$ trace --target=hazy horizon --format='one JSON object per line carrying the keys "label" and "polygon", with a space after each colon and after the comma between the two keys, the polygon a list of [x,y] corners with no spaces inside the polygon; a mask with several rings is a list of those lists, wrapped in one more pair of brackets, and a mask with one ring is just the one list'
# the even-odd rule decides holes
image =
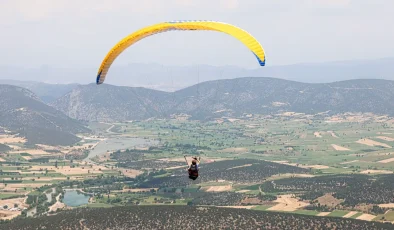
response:
{"label": "hazy horizon", "polygon": [[[394,5],[394,1],[384,0],[301,0],[296,2],[292,0],[269,1],[265,0],[203,0],[199,1],[185,0],[170,0],[165,2],[157,0],[136,1],[132,0],[105,1],[101,0],[87,0],[82,2],[75,0],[37,0],[33,1],[21,0],[1,0],[0,5],[0,28],[2,35],[0,62],[0,79],[38,81],[50,83],[77,83],[84,84],[94,82],[99,65],[111,47],[125,36],[141,28],[157,23],[176,20],[210,20],[226,22],[238,26],[252,34],[262,45],[266,53],[266,67],[260,67],[252,53],[239,41],[224,33],[205,31],[186,31],[170,32],[154,35],[137,42],[118,57],[110,70],[106,83],[117,85],[139,86],[144,85],[167,87],[176,83],[178,88],[204,81],[217,79],[253,76],[265,76],[305,82],[322,82],[360,78],[373,78],[392,79],[394,70],[388,65],[384,66],[378,65],[373,67],[361,65],[354,69],[342,69],[342,63],[335,70],[319,69],[318,65],[336,64],[332,62],[364,62],[385,58],[394,59],[394,32],[387,29],[382,21],[394,21],[394,15],[390,10]],[[299,69],[308,65],[317,67],[312,70]],[[205,67],[213,71],[198,72]]]}

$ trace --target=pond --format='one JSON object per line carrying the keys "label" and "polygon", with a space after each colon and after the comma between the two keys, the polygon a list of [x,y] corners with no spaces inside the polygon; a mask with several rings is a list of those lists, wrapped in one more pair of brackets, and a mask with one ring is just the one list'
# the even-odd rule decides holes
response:
{"label": "pond", "polygon": [[117,150],[130,148],[136,147],[149,146],[158,144],[158,141],[151,140],[147,139],[138,138],[122,137],[118,137],[116,138],[110,138],[104,141],[102,141],[92,150],[90,152],[88,156],[85,160],[86,161],[90,161],[90,159],[95,157],[96,156],[104,154],[109,150],[110,151],[117,151]]}
{"label": "pond", "polygon": [[68,206],[74,207],[86,204],[88,204],[88,203],[90,196],[79,192],[80,191],[72,190],[66,190],[64,194],[63,203],[64,203]]}

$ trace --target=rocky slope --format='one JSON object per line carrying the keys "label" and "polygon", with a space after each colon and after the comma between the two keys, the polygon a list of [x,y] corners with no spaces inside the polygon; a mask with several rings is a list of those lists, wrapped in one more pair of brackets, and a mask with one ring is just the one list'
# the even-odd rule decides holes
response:
{"label": "rocky slope", "polygon": [[0,85],[0,126],[26,137],[30,143],[54,144],[55,145],[59,144],[66,145],[72,144],[80,139],[74,135],[77,133],[88,132],[90,131],[81,124],[81,123],[68,117],[63,113],[44,103],[33,93],[29,90],[20,87],[8,85]]}
{"label": "rocky slope", "polygon": [[238,116],[245,113],[266,114],[271,114],[280,112],[291,111],[312,114],[328,111],[332,113],[355,112],[372,112],[378,114],[385,114],[394,115],[394,81],[382,80],[353,80],[330,83],[311,84],[271,78],[237,78],[239,79],[208,81],[171,93],[141,88],[123,87],[108,85],[88,85],[80,86],[54,102],[53,106],[73,118],[92,121],[115,121],[145,119],[153,117],[162,118],[168,117],[172,114],[184,113],[191,115],[195,119],[206,119],[224,116]]}

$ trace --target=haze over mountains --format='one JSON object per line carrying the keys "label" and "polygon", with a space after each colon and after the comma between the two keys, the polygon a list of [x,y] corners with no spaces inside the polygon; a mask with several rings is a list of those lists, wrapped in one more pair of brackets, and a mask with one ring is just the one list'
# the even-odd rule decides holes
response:
{"label": "haze over mountains", "polygon": [[30,90],[36,94],[42,101],[46,103],[50,103],[64,95],[79,85],[80,84],[49,84],[41,82],[33,81],[27,81],[11,80],[5,79],[7,80],[0,80],[0,84],[4,84],[17,86],[25,88]]}
{"label": "haze over mountains", "polygon": [[[284,79],[308,83],[327,83],[337,81],[356,79],[379,79],[394,80],[394,58],[381,58],[383,59],[342,61],[322,63],[306,63],[282,66],[269,66],[269,64],[264,67],[253,69],[245,69],[233,66],[224,66],[218,67],[206,65],[196,66],[164,66],[157,64],[141,64],[117,65],[115,62],[110,71],[106,83],[114,85],[127,86],[138,86],[166,91],[173,91],[196,84],[200,82],[209,81],[219,79],[230,79],[244,77],[268,77]],[[71,68],[56,68],[47,66],[35,69],[30,69],[15,67],[4,66],[0,68],[0,79],[10,79],[24,81],[33,81],[51,83],[68,84],[72,83],[87,84],[94,82],[97,68],[75,69]]]}
{"label": "haze over mountains", "polygon": [[382,80],[353,80],[331,83],[310,84],[271,78],[239,78],[235,79],[210,81],[202,83],[171,93],[140,88],[114,86],[105,84],[99,86],[92,84],[79,86],[69,93],[50,104],[74,119],[93,121],[103,121],[107,122],[154,118],[168,118],[173,114],[186,114],[191,115],[193,119],[206,120],[226,116],[237,117],[246,114],[275,114],[288,111],[312,114],[328,111],[332,114],[348,112],[372,112],[378,114],[394,115],[394,81]]}
{"label": "haze over mountains", "polygon": [[[175,114],[189,114],[192,119],[207,120],[222,117],[238,117],[247,114],[275,114],[288,111],[312,114],[329,111],[331,114],[347,112],[370,112],[381,114],[394,115],[394,81],[375,79],[377,78],[394,80],[394,58],[372,60],[339,62],[266,67],[253,70],[248,70],[231,66],[223,67],[204,66],[194,67],[166,67],[156,64],[132,64],[125,66],[114,66],[105,84],[98,86],[94,82],[96,70],[53,69],[48,67],[34,70],[18,68],[1,68],[0,82],[1,92],[0,125],[25,136],[29,136],[32,143],[47,142],[61,144],[50,138],[56,133],[63,136],[62,144],[71,144],[78,140],[75,134],[88,131],[80,121],[102,121],[106,122],[147,119],[152,118],[168,118]],[[116,86],[117,85],[142,85],[160,90],[138,87]],[[70,84],[47,84],[39,81]],[[338,81],[338,80],[360,78],[355,80]]]}

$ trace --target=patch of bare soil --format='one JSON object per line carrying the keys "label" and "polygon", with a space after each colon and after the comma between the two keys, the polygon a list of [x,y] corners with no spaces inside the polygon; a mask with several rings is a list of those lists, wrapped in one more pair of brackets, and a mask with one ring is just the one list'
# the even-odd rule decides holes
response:
{"label": "patch of bare soil", "polygon": [[217,150],[220,152],[226,152],[237,153],[241,153],[248,152],[248,149],[246,148],[225,148],[227,149]]}
{"label": "patch of bare soil", "polygon": [[306,165],[304,166],[300,166],[298,167],[307,168],[321,169],[325,169],[329,168],[329,166],[321,165]]}
{"label": "patch of bare soil", "polygon": [[50,155],[52,154],[53,156],[53,153],[47,152],[43,150],[39,149],[17,149],[19,150],[11,151],[9,152],[12,153],[18,153],[16,154],[23,153],[28,153],[32,155]]}
{"label": "patch of bare soil", "polygon": [[33,158],[29,156],[22,156],[22,158],[24,158],[26,160],[31,160]]}
{"label": "patch of bare soil", "polygon": [[14,135],[0,135],[0,144],[13,143],[25,143],[26,141],[26,139],[21,137],[18,137]]}
{"label": "patch of bare soil", "polygon": [[344,200],[337,199],[330,194],[326,194],[316,199],[320,205],[327,205],[329,207],[334,207],[340,204]]}
{"label": "patch of bare soil", "polygon": [[15,145],[6,144],[11,148],[11,149],[16,150],[22,149],[22,147]]}
{"label": "patch of bare soil", "polygon": [[320,213],[315,216],[326,216],[330,214],[332,212],[320,212]]}
{"label": "patch of bare soil", "polygon": [[394,171],[384,170],[363,170],[365,171],[361,171],[360,173],[365,174],[392,174],[393,172]]}
{"label": "patch of bare soil", "polygon": [[361,139],[357,141],[356,142],[356,143],[363,144],[369,146],[381,146],[387,148],[392,148],[391,146],[384,143],[379,142],[375,141],[365,138],[364,138],[362,139]]}
{"label": "patch of bare soil", "polygon": [[56,198],[56,203],[49,207],[49,211],[51,211],[56,212],[57,210],[65,208],[67,206],[64,203],[60,202],[60,195],[62,194],[59,194]]}
{"label": "patch of bare soil", "polygon": [[242,121],[240,119],[230,118],[227,120],[230,121],[232,123],[239,121]]}
{"label": "patch of bare soil", "polygon": [[290,163],[287,161],[270,161],[272,162],[282,164],[298,167],[303,168],[307,168],[307,169],[311,168],[318,169],[325,169],[329,168],[329,166],[321,165],[303,165],[295,163]]}
{"label": "patch of bare soil", "polygon": [[331,136],[335,138],[340,138],[334,133],[336,132],[330,131],[326,131],[331,134]]}
{"label": "patch of bare soil", "polygon": [[382,208],[394,208],[394,203],[388,203],[384,204],[379,204],[378,206]]}
{"label": "patch of bare soil", "polygon": [[41,187],[45,185],[49,185],[53,183],[48,182],[46,183],[35,183],[27,184],[29,183],[11,184],[7,184],[7,186],[4,186],[6,185],[0,183],[0,189],[7,190],[13,190],[23,188],[37,188]]}
{"label": "patch of bare soil", "polygon": [[320,133],[318,132],[314,132],[314,136],[320,138],[322,137]]}
{"label": "patch of bare soil", "polygon": [[245,193],[250,191],[252,190],[238,190],[240,191],[236,191],[236,193]]}
{"label": "patch of bare soil", "polygon": [[360,160],[351,160],[353,161],[348,161],[340,163],[341,164],[348,164],[357,162]]}
{"label": "patch of bare soil", "polygon": [[222,119],[216,119],[216,121],[215,119],[216,123],[220,124],[224,122],[224,120]]}
{"label": "patch of bare soil", "polygon": [[394,161],[394,158],[390,158],[388,159],[383,160],[377,162],[381,163],[389,163]]}
{"label": "patch of bare soil", "polygon": [[331,146],[337,151],[350,151],[350,149],[337,145],[333,144]]}
{"label": "patch of bare soil", "polygon": [[9,207],[14,207],[14,204],[17,204],[19,208],[29,207],[30,206],[24,203],[25,198],[13,198],[15,199],[10,199],[0,200],[0,205],[2,208],[5,204],[6,205]]}
{"label": "patch of bare soil", "polygon": [[4,210],[0,210],[0,220],[10,220],[20,215],[21,215],[21,211],[14,211]]}
{"label": "patch of bare soil", "polygon": [[131,169],[126,169],[120,168],[119,171],[121,171],[123,175],[128,176],[126,177],[134,178],[139,175],[143,173],[142,171]]}
{"label": "patch of bare soil", "polygon": [[[8,209],[13,208],[15,204],[17,205],[20,210],[21,210],[30,206],[25,203],[25,198],[13,198],[15,199],[10,199],[0,200],[0,206],[3,207],[6,205],[8,206]],[[0,210],[0,220],[9,220],[14,218],[20,215],[21,213],[21,211],[15,210]]]}
{"label": "patch of bare soil", "polygon": [[251,209],[256,206],[217,206],[215,207],[229,208],[244,209]]}
{"label": "patch of bare soil", "polygon": [[356,219],[368,221],[371,221],[375,218],[377,217],[375,215],[367,214],[362,214],[362,215],[356,218]]}
{"label": "patch of bare soil", "polygon": [[108,170],[108,169],[102,166],[92,165],[87,165],[85,166],[80,166],[72,168],[73,167],[67,166],[60,166],[57,168],[56,168],[53,166],[32,166],[31,170],[37,170],[41,169],[43,170],[48,169],[46,170],[51,170],[55,171],[64,175],[86,174],[100,174],[103,172],[100,170]]}
{"label": "patch of bare soil", "polygon": [[207,187],[209,188],[205,191],[208,192],[218,192],[229,191],[233,188],[232,187],[231,185],[227,185],[225,186],[213,186]]}
{"label": "patch of bare soil", "polygon": [[359,212],[355,211],[350,211],[350,212],[343,216],[343,218],[349,218],[353,216]]}
{"label": "patch of bare soil", "polygon": [[376,138],[387,141],[394,141],[394,138],[383,136],[377,136]]}
{"label": "patch of bare soil", "polygon": [[277,198],[277,200],[273,201],[278,204],[274,206],[267,209],[267,210],[284,211],[294,211],[298,209],[309,205],[310,204],[302,201],[300,201],[296,198],[292,197],[292,195],[290,194],[288,195],[282,195]]}

